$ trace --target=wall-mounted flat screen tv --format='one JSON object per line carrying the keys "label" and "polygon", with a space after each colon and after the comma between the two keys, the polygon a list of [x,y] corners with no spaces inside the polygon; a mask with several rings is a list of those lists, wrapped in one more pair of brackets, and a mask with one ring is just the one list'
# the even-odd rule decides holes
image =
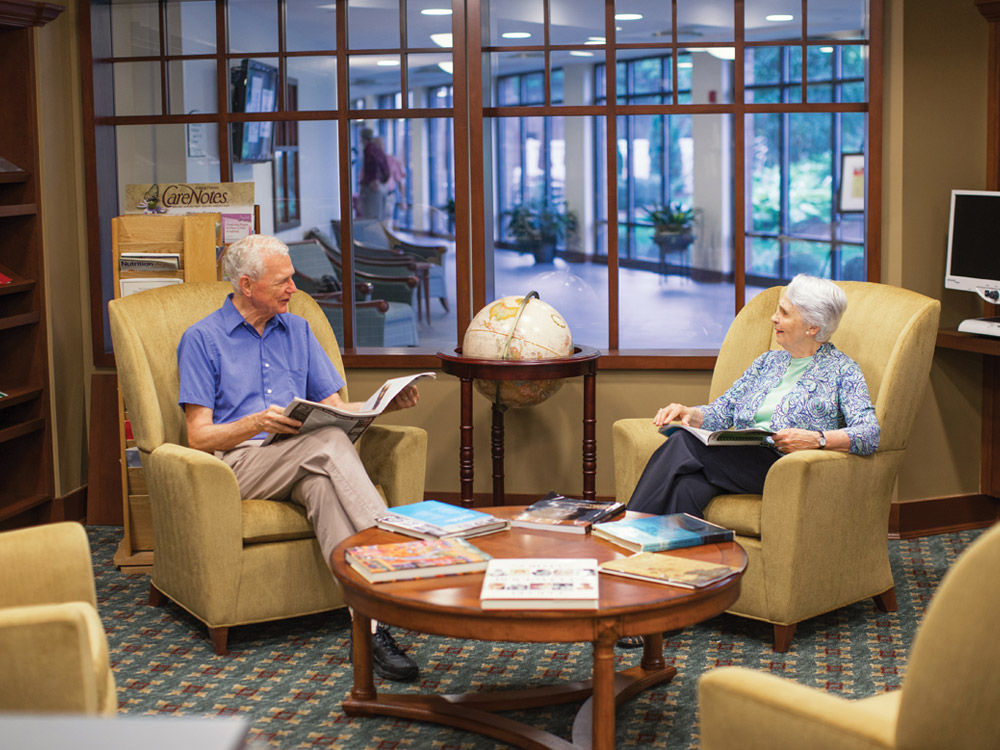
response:
{"label": "wall-mounted flat screen tv", "polygon": [[[257,113],[275,112],[277,104],[278,71],[276,67],[250,59],[243,59],[240,64],[231,70],[232,112]],[[232,123],[233,158],[235,163],[254,163],[270,161],[273,157],[274,143],[273,121]]]}

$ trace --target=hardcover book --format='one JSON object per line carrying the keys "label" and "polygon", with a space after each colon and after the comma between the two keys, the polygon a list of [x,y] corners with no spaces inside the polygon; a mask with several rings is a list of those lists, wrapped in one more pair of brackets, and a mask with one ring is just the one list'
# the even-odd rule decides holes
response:
{"label": "hardcover book", "polygon": [[590,500],[567,498],[555,492],[550,492],[510,520],[512,526],[583,534],[588,532],[595,523],[608,520],[625,511],[625,504],[612,501]]}
{"label": "hardcover book", "polygon": [[375,583],[471,573],[483,571],[492,557],[460,537],[442,539],[353,547],[346,550],[345,559],[367,581]]}
{"label": "hardcover book", "polygon": [[510,524],[506,519],[501,519],[484,512],[464,508],[433,500],[428,500],[407,505],[394,507],[386,514],[375,519],[379,528],[423,539],[431,539],[449,537],[470,537],[492,533],[509,528]]}
{"label": "hardcover book", "polygon": [[721,564],[688,559],[660,553],[643,552],[628,557],[601,563],[598,569],[602,572],[627,577],[688,588],[699,588],[725,579],[739,572],[737,568]]}
{"label": "hardcover book", "polygon": [[481,605],[483,609],[535,610],[554,609],[595,609],[599,606],[597,566],[597,559],[543,559],[527,558],[523,559],[491,559],[488,565],[481,592]]}
{"label": "hardcover book", "polygon": [[684,430],[698,438],[705,446],[744,446],[771,445],[769,438],[775,433],[769,430],[759,428],[729,429],[712,431],[675,422],[660,427],[659,431],[668,437],[678,430]]}
{"label": "hardcover book", "polygon": [[638,552],[653,552],[734,540],[734,532],[688,514],[679,513],[628,519],[595,525],[593,534],[619,546]]}

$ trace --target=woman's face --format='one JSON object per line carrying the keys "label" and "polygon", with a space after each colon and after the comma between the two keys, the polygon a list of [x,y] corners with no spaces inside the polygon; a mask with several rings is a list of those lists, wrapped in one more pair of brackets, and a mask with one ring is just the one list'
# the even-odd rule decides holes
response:
{"label": "woman's face", "polygon": [[772,315],[771,320],[774,325],[777,342],[795,357],[809,356],[814,353],[819,346],[815,339],[815,335],[819,330],[817,326],[807,326],[803,320],[798,309],[788,301],[783,294],[779,301],[776,312]]}

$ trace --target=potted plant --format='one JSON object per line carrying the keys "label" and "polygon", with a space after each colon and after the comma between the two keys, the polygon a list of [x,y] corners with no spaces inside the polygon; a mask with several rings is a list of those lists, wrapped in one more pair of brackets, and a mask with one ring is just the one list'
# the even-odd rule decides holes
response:
{"label": "potted plant", "polygon": [[660,249],[661,264],[666,253],[684,251],[691,245],[695,238],[694,231],[694,224],[698,210],[679,202],[674,202],[655,206],[646,210],[646,217],[654,225],[654,233],[653,240]]}
{"label": "potted plant", "polygon": [[507,226],[507,232],[516,242],[520,250],[532,252],[537,263],[550,263],[554,260],[556,244],[561,240],[565,240],[577,228],[577,218],[574,211],[566,210],[564,206],[551,206],[547,203],[517,204],[511,210]]}

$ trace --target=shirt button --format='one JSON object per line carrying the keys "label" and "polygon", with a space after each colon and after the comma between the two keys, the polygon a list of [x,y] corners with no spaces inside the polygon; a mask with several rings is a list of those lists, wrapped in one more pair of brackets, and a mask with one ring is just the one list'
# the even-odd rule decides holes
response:
{"label": "shirt button", "polygon": [[265,368],[269,368],[270,367],[269,363],[265,363],[264,366]]}
{"label": "shirt button", "polygon": [[271,389],[267,389],[267,393],[270,394],[272,393],[272,390]]}

